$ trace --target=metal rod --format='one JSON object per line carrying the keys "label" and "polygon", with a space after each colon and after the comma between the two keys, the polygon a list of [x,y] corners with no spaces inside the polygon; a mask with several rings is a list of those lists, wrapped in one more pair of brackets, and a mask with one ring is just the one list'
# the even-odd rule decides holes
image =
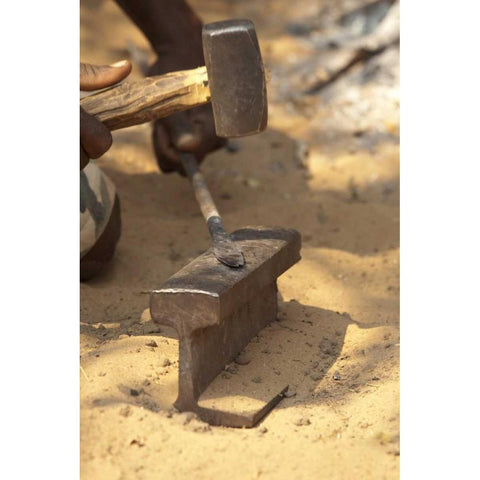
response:
{"label": "metal rod", "polygon": [[225,230],[222,219],[217,209],[203,176],[199,170],[196,158],[192,153],[182,153],[180,156],[183,167],[192,184],[196,198],[207,224],[212,240],[213,251],[217,259],[221,262],[230,267],[240,267],[244,265],[245,261],[242,253],[235,244]]}

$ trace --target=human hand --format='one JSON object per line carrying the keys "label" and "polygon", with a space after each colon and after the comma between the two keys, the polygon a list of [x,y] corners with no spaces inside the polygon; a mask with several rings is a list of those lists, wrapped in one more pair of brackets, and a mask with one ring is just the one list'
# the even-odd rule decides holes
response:
{"label": "human hand", "polygon": [[[154,121],[152,137],[154,149],[159,167],[164,173],[177,172],[185,176],[179,155],[181,151],[195,153],[197,160],[200,164],[208,153],[220,148],[226,144],[226,140],[216,136],[212,105],[207,104],[182,112],[176,113],[164,118]],[[171,55],[160,56],[154,65],[150,68],[149,75],[157,75],[177,70],[192,68],[203,64],[203,56],[197,63],[189,58],[178,61],[173,60]]]}
{"label": "human hand", "polygon": [[[110,147],[112,143],[112,137],[110,132],[105,125],[80,107],[80,168],[81,170],[88,164],[89,160],[98,158],[106,152]],[[87,91],[91,91],[101,89],[116,84],[125,78],[130,72],[132,67],[129,61],[124,60],[111,65],[94,65],[83,63],[80,64],[80,90]]]}
{"label": "human hand", "polygon": [[[149,76],[166,74],[170,72],[191,69],[204,65],[202,41],[202,21],[185,0],[115,0],[141,30],[149,41],[158,58],[148,71]],[[210,105],[204,105],[154,121],[153,128],[153,143],[158,165],[164,173],[176,171],[184,174],[179,157],[181,151],[193,152],[200,163],[206,154],[226,144],[226,140],[216,136],[212,109]]]}

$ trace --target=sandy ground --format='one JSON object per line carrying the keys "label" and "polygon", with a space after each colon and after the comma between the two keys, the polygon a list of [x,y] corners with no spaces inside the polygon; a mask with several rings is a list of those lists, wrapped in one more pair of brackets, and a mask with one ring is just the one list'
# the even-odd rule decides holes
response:
{"label": "sandy ground", "polygon": [[[229,478],[234,479],[384,479],[399,478],[399,215],[398,80],[395,48],[375,58],[376,65],[360,65],[316,95],[292,95],[298,85],[319,74],[314,68],[322,54],[312,36],[293,36],[289,22],[317,18],[320,6],[333,15],[336,8],[354,6],[362,2],[298,2],[300,14],[292,15],[289,1],[192,1],[205,22],[232,17],[246,17],[254,19],[269,76],[269,129],[260,135],[238,140],[236,152],[218,151],[204,163],[204,173],[229,231],[248,225],[279,225],[296,229],[303,235],[302,260],[279,278],[279,320],[262,331],[246,349],[252,361],[215,381],[215,395],[228,396],[243,391],[242,381],[253,382],[253,404],[270,386],[290,384],[290,394],[254,429],[215,428],[172,408],[177,389],[178,345],[174,332],[153,324],[148,311],[149,293],[209,246],[209,237],[188,182],[177,175],[162,175],[155,165],[148,124],[114,133],[114,147],[98,162],[113,180],[121,200],[123,231],[114,262],[100,277],[81,286],[81,466],[83,479]],[[129,44],[153,59],[145,39],[112,1],[87,1],[81,5],[81,60],[93,63],[108,63],[127,57]],[[380,63],[390,74],[367,82],[357,80]],[[135,67],[131,78],[141,78],[139,67]]]}

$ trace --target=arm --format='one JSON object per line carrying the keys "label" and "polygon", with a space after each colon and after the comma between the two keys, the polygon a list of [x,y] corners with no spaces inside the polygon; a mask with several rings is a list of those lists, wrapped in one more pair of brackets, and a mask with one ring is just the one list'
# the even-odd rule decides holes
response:
{"label": "arm", "polygon": [[[145,35],[157,55],[157,60],[150,68],[148,75],[158,75],[173,71],[195,68],[204,64],[202,41],[202,22],[184,0],[116,0],[119,5]],[[189,151],[194,153],[200,163],[206,154],[225,145],[225,140],[216,136],[211,105],[204,105],[185,112],[177,113],[154,122],[153,135],[153,144],[159,167],[166,173],[174,171],[183,172],[179,158],[179,151]]]}
{"label": "arm", "polygon": [[184,0],[116,0],[118,4],[144,34],[159,57],[167,56],[173,56],[172,49],[177,59],[177,69],[183,69],[194,68],[203,64],[203,55],[201,35],[202,27],[202,22]]}

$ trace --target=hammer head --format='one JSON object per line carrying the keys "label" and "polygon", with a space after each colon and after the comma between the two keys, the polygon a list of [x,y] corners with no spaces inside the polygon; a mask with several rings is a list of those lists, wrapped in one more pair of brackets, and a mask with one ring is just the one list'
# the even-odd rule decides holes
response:
{"label": "hammer head", "polygon": [[203,27],[203,48],[209,81],[209,85],[217,135],[221,137],[237,137],[259,133],[265,129],[267,124],[268,110],[264,69],[255,29],[253,23],[248,20],[227,20],[208,24]]}

